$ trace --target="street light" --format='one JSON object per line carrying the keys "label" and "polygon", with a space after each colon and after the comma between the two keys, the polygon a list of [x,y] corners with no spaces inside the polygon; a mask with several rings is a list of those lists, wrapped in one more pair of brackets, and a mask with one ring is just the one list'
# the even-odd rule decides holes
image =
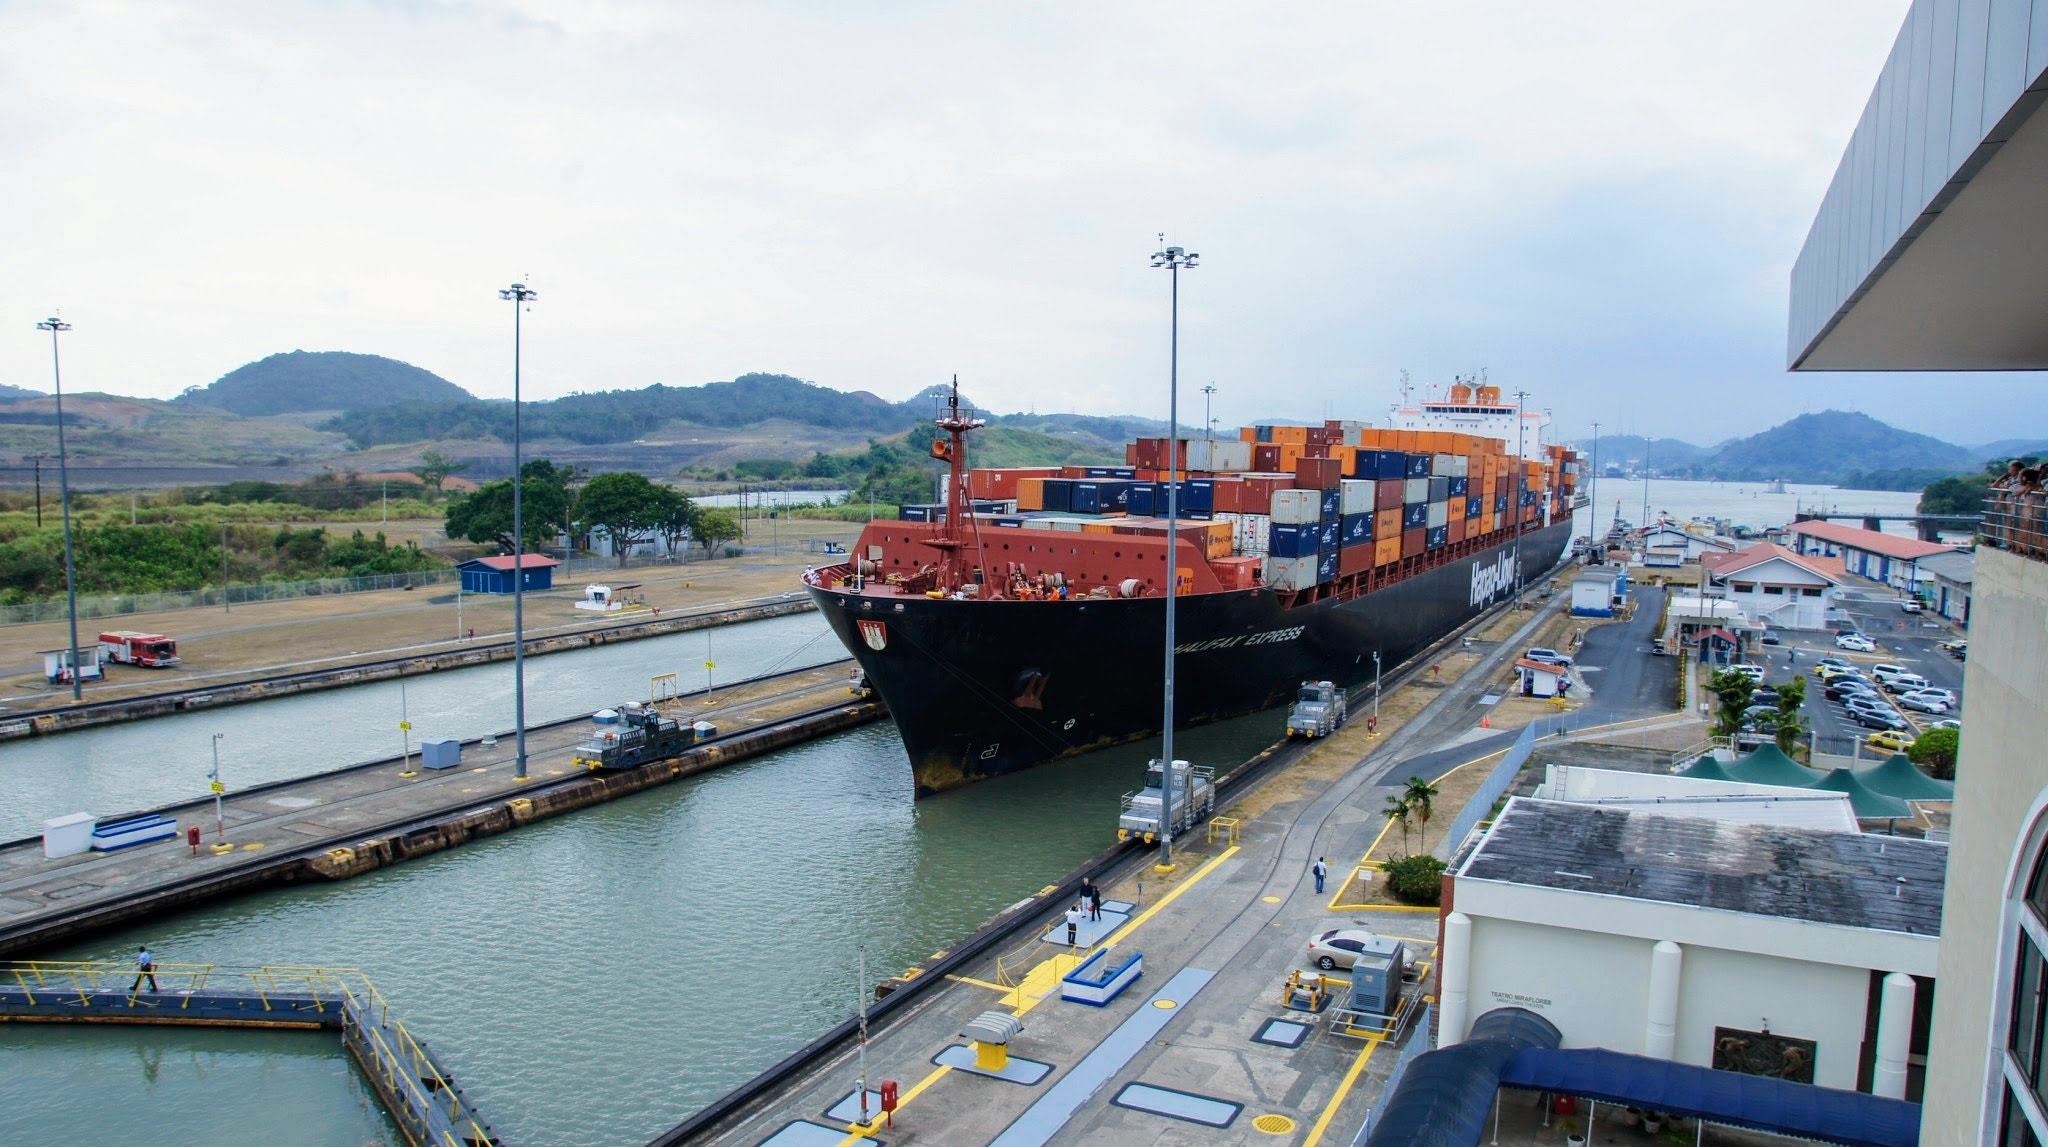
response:
{"label": "street light", "polygon": [[[1590,512],[1589,517],[1589,543],[1597,545],[1599,541],[1598,527],[1599,507],[1597,496],[1597,482],[1599,475],[1598,451],[1600,423],[1596,421],[1592,425],[1594,431],[1589,489]],[[1605,553],[1603,549],[1600,556],[1604,565]]]}
{"label": "street light", "polygon": [[1167,594],[1165,616],[1162,791],[1159,870],[1172,869],[1171,851],[1173,790],[1175,782],[1173,739],[1176,599],[1178,595],[1178,506],[1177,345],[1178,271],[1197,267],[1198,254],[1176,246],[1163,246],[1164,233],[1159,234],[1163,249],[1152,255],[1151,267],[1169,269],[1171,285],[1168,460],[1168,511]]}
{"label": "street light", "polygon": [[499,291],[500,299],[514,301],[515,332],[514,355],[514,462],[513,485],[515,699],[515,780],[524,780],[528,776],[524,713],[523,674],[523,590],[525,577],[523,559],[523,469],[520,406],[520,373],[521,311],[537,296],[537,292],[516,281],[508,288]]}
{"label": "street light", "polygon": [[1205,434],[1205,440],[1213,444],[1213,437],[1214,419],[1210,412],[1211,406],[1211,398],[1217,389],[1212,383],[1201,388],[1204,394]]}
{"label": "street light", "polygon": [[1374,650],[1372,655],[1375,669],[1374,676],[1373,709],[1369,726],[1369,735],[1377,736],[1377,721],[1379,714],[1379,707],[1381,687],[1381,658],[1380,651]]}
{"label": "street light", "polygon": [[68,497],[68,473],[61,386],[61,370],[58,342],[58,332],[70,330],[72,325],[53,316],[36,324],[37,329],[50,331],[52,340],[53,369],[60,486],[70,647],[69,651],[72,689],[75,702],[82,699],[82,667],[80,663],[76,607],[74,553]]}

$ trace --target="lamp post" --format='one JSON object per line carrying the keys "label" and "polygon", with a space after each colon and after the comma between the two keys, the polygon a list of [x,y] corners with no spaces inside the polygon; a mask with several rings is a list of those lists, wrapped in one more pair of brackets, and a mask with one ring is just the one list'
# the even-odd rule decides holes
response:
{"label": "lamp post", "polygon": [[1377,736],[1377,719],[1379,715],[1379,707],[1381,688],[1381,656],[1379,650],[1373,650],[1374,674],[1373,710],[1372,714],[1369,731],[1372,736]]}
{"label": "lamp post", "polygon": [[82,700],[82,668],[80,664],[76,609],[74,553],[68,497],[68,471],[61,389],[61,369],[58,340],[59,332],[70,330],[72,325],[53,316],[36,324],[37,329],[51,332],[60,489],[70,645],[69,650],[72,690],[75,701]]}
{"label": "lamp post", "polygon": [[1205,440],[1213,445],[1213,435],[1214,419],[1210,412],[1212,397],[1217,388],[1212,383],[1201,388],[1204,394]]}
{"label": "lamp post", "polygon": [[[1596,421],[1592,424],[1594,432],[1589,482],[1589,542],[1597,546],[1599,542],[1598,528],[1599,504],[1597,497],[1597,484],[1599,473],[1598,448],[1600,423]],[[1605,556],[1604,549],[1601,554],[1603,565]]]}
{"label": "lamp post", "polygon": [[1516,398],[1517,436],[1517,463],[1519,479],[1517,483],[1516,504],[1513,508],[1515,525],[1515,535],[1514,540],[1516,609],[1522,608],[1524,603],[1524,583],[1522,565],[1521,540],[1524,509],[1521,503],[1526,492],[1527,479],[1523,453],[1524,403],[1527,392],[1519,390],[1515,393]]}
{"label": "lamp post", "polygon": [[1159,236],[1163,248],[1152,256],[1151,267],[1169,269],[1171,286],[1168,457],[1167,461],[1168,505],[1167,595],[1164,620],[1165,651],[1164,656],[1162,796],[1158,870],[1172,869],[1173,793],[1175,782],[1174,754],[1175,626],[1178,589],[1178,508],[1179,456],[1177,416],[1177,341],[1178,271],[1197,267],[1198,254],[1176,246],[1163,246],[1163,233]]}
{"label": "lamp post", "polygon": [[515,708],[515,780],[524,780],[528,776],[523,685],[523,590],[525,578],[523,559],[524,554],[523,521],[523,468],[520,405],[520,374],[521,312],[538,294],[521,282],[499,291],[501,299],[514,301],[515,330],[514,353],[514,466],[513,481]]}

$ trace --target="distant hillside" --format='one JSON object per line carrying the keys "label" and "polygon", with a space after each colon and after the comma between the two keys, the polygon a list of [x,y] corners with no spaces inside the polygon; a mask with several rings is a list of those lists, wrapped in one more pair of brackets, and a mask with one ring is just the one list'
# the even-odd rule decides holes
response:
{"label": "distant hillside", "polygon": [[1853,473],[1878,471],[1929,470],[1957,473],[1976,469],[1981,461],[1975,452],[1923,435],[1895,428],[1862,413],[1830,411],[1800,416],[1760,434],[1726,443],[1708,461],[1712,477],[1724,480],[1766,480],[1778,477],[1793,482],[1839,483]]}
{"label": "distant hillside", "polygon": [[[1696,467],[1714,451],[1714,447],[1703,447],[1673,438],[1646,439],[1640,435],[1601,435],[1597,444],[1598,460],[1603,469],[1613,464],[1630,470],[1644,466],[1646,448],[1648,466],[1652,471],[1668,474]],[[1573,448],[1586,453],[1590,460],[1595,444],[1590,437],[1570,443]]]}
{"label": "distant hillside", "polygon": [[41,392],[4,384],[0,384],[0,400],[8,400],[41,396]]}
{"label": "distant hillside", "polygon": [[2036,438],[2009,438],[1966,448],[1982,461],[2002,460],[2029,455],[2039,456],[2048,453],[2048,439]]}
{"label": "distant hillside", "polygon": [[[776,419],[838,430],[886,434],[902,431],[924,417],[867,393],[848,394],[788,376],[756,373],[694,387],[649,386],[643,389],[579,394],[524,405],[521,432],[530,439],[558,439],[584,444],[608,444],[656,438],[671,424],[727,428],[749,426]],[[507,401],[434,402],[403,401],[373,409],[350,410],[322,427],[343,433],[358,447],[431,440],[492,438],[510,440],[513,410]]]}
{"label": "distant hillside", "polygon": [[385,407],[401,402],[468,403],[476,400],[462,388],[424,369],[381,356],[342,352],[294,352],[273,355],[233,370],[205,388],[189,388],[176,399],[178,403],[215,408],[246,417],[261,417],[299,411],[356,410]]}

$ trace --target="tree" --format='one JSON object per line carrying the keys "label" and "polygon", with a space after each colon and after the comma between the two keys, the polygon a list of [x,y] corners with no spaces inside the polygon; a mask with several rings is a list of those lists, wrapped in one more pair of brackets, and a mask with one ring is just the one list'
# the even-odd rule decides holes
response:
{"label": "tree", "polygon": [[1445,862],[1427,853],[1396,858],[1385,865],[1390,889],[1398,900],[1415,904],[1435,905],[1440,903]]}
{"label": "tree", "polygon": [[1799,674],[1778,688],[1777,716],[1775,736],[1777,746],[1783,753],[1791,754],[1799,736],[1804,732],[1798,714],[1806,696],[1806,678]]}
{"label": "tree", "polygon": [[1419,842],[1426,848],[1427,825],[1433,813],[1433,798],[1439,794],[1438,787],[1418,776],[1411,776],[1406,783],[1404,793],[1405,800],[1411,806],[1419,823],[1418,828]]}
{"label": "tree", "polygon": [[668,553],[672,555],[685,547],[692,533],[699,510],[687,497],[678,492],[669,491],[670,498],[665,505],[662,516],[655,526],[656,532],[663,538]]}
{"label": "tree", "polygon": [[1749,707],[1749,700],[1757,685],[1748,676],[1729,670],[1719,670],[1710,678],[1707,687],[1719,700],[1718,716],[1715,731],[1718,735],[1732,735],[1740,728],[1744,710]]}
{"label": "tree", "polygon": [[[512,482],[508,479],[485,484],[474,492],[452,503],[446,511],[445,532],[451,537],[461,537],[475,543],[496,543],[504,554],[513,552],[512,531]],[[570,527],[570,500],[566,488],[551,481],[529,477],[522,482],[521,490],[524,549],[530,553],[552,542]]]}
{"label": "tree", "polygon": [[1384,800],[1383,813],[1390,821],[1398,823],[1403,834],[1403,851],[1406,852],[1408,839],[1412,826],[1411,816],[1414,810],[1404,796],[1390,795]]}
{"label": "tree", "polygon": [[673,511],[673,504],[680,496],[664,487],[657,486],[638,472],[618,472],[598,475],[590,480],[576,498],[573,519],[584,528],[602,528],[610,537],[620,565],[624,566],[628,549],[648,538]]}
{"label": "tree", "polygon": [[1916,764],[1926,768],[1937,779],[1953,780],[1959,749],[1959,729],[1944,727],[1928,730],[1920,735],[1906,750],[1908,757]]}
{"label": "tree", "polygon": [[423,484],[430,492],[430,499],[440,497],[446,479],[454,474],[467,469],[473,464],[470,460],[458,461],[445,457],[435,450],[429,449],[421,452],[418,465],[408,471],[420,478]]}
{"label": "tree", "polygon": [[742,535],[738,520],[731,512],[721,509],[700,509],[692,523],[692,534],[695,540],[704,547],[708,557],[721,544],[739,539]]}

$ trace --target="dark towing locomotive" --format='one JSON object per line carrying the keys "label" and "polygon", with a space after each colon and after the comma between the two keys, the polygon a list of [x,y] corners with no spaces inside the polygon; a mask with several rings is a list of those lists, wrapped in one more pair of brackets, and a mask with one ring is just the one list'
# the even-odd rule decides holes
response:
{"label": "dark towing locomotive", "polygon": [[716,734],[715,727],[706,722],[684,723],[662,715],[656,708],[630,701],[618,708],[618,725],[601,729],[576,746],[573,763],[590,769],[626,769],[650,762],[674,757],[699,741]]}

